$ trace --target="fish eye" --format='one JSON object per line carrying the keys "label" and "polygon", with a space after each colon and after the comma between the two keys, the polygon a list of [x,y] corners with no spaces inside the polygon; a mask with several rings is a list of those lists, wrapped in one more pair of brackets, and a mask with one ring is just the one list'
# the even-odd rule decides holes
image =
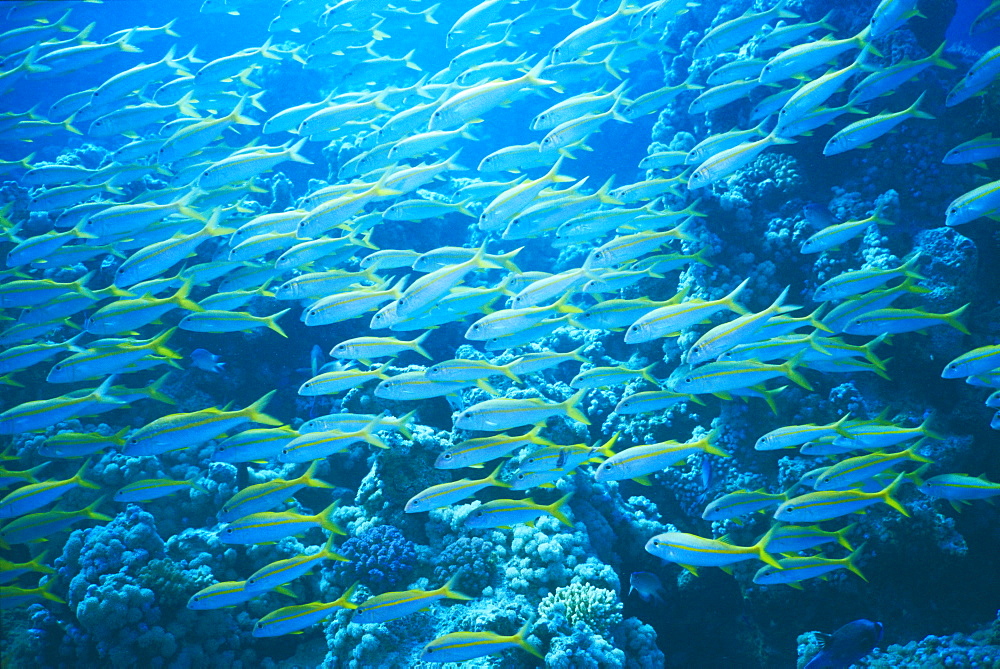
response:
{"label": "fish eye", "polygon": [[451,460],[453,457],[454,456],[450,453],[445,453],[442,457],[446,460]]}
{"label": "fish eye", "polygon": [[686,383],[692,383],[693,379],[691,377],[687,377],[685,380]]}
{"label": "fish eye", "polygon": [[226,531],[227,534],[232,534],[234,530],[231,528],[227,528]]}

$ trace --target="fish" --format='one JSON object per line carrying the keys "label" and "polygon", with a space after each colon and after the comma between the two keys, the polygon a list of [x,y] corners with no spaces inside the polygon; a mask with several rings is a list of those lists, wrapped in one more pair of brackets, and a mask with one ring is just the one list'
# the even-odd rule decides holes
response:
{"label": "fish", "polygon": [[503,434],[468,439],[446,448],[436,459],[434,467],[440,469],[455,469],[480,466],[484,463],[509,454],[521,447],[530,444],[539,445],[545,447],[557,447],[554,443],[539,436],[543,426],[537,424],[529,432],[518,436]]}
{"label": "fish", "polygon": [[986,161],[1000,157],[1000,138],[994,138],[990,132],[955,146],[942,158],[942,163],[952,165],[966,164],[970,163],[982,168],[987,168]]}
{"label": "fish", "polygon": [[177,481],[164,478],[153,478],[133,482],[119,489],[113,496],[114,501],[121,503],[136,502],[145,502],[171,495],[183,489],[197,490],[208,495],[207,490],[195,483],[195,479]]}
{"label": "fish", "polygon": [[511,486],[499,479],[500,472],[505,464],[501,462],[489,476],[478,480],[462,479],[458,481],[438,484],[425,489],[410,498],[404,507],[404,511],[408,513],[421,512],[452,505],[474,495],[478,491],[488,487],[498,487],[505,488]]}
{"label": "fish", "polygon": [[970,222],[984,216],[995,219],[1000,218],[1000,179],[974,189],[954,199],[948,206],[945,223],[949,226],[955,226]]}
{"label": "fish", "polygon": [[86,507],[74,511],[58,510],[35,513],[20,516],[0,528],[0,540],[9,545],[31,543],[43,541],[53,534],[67,530],[80,521],[91,520],[102,522],[110,522],[112,518],[96,511],[107,498],[101,497]]}
{"label": "fish", "polygon": [[189,355],[191,359],[191,366],[207,372],[216,373],[221,373],[225,371],[225,362],[221,361],[221,356],[216,355],[203,348],[199,348],[192,351]]}
{"label": "fish", "polygon": [[892,226],[893,222],[881,216],[880,210],[876,210],[872,215],[864,219],[839,223],[832,223],[823,227],[804,241],[799,249],[805,254],[817,253],[837,247],[853,238],[873,225]]}
{"label": "fish", "polygon": [[748,11],[741,16],[730,20],[716,26],[707,32],[695,46],[691,56],[697,59],[732,50],[753,36],[764,26],[778,19],[796,19],[797,15],[784,9],[785,1],[779,0],[772,8],[763,12],[755,13]]}
{"label": "fish", "polygon": [[358,585],[354,584],[347,589],[337,600],[327,603],[317,602],[280,608],[269,613],[256,622],[251,634],[256,638],[279,636],[298,632],[333,615],[340,609],[355,609],[356,605],[350,601]]}
{"label": "fish", "polygon": [[523,523],[532,523],[541,516],[550,515],[567,527],[574,527],[563,509],[572,497],[574,493],[569,493],[548,505],[542,505],[535,502],[530,497],[522,500],[499,499],[488,502],[479,506],[466,517],[465,523],[467,527],[479,529],[490,528],[504,528]]}
{"label": "fish", "polygon": [[843,273],[826,281],[817,288],[814,295],[814,300],[823,301],[840,300],[867,292],[879,287],[896,278],[910,278],[916,280],[925,280],[915,269],[920,259],[920,255],[914,255],[897,268],[887,269],[864,269],[851,271]]}
{"label": "fish", "polygon": [[244,581],[244,591],[253,595],[262,594],[267,591],[274,590],[319,567],[323,560],[344,561],[349,561],[333,550],[336,534],[331,534],[326,544],[319,551],[309,554],[305,554],[273,562],[259,569]]}
{"label": "fish", "polygon": [[959,503],[977,499],[987,499],[1000,494],[1000,484],[988,480],[984,475],[977,477],[970,476],[966,474],[951,473],[934,476],[920,482],[917,487],[920,492],[929,496],[948,500],[956,510],[960,510]]}
{"label": "fish", "polygon": [[49,480],[22,486],[5,495],[0,501],[0,519],[9,519],[19,517],[41,508],[60,498],[68,492],[78,487],[100,490],[100,486],[83,478],[84,472],[88,470],[91,464],[88,459],[71,478],[60,480]]}
{"label": "fish", "polygon": [[845,536],[858,526],[855,522],[837,531],[830,531],[824,530],[817,525],[811,526],[783,525],[777,528],[766,547],[768,552],[777,554],[796,553],[831,542],[836,542],[848,550],[854,552],[853,548]]}
{"label": "fish", "polygon": [[873,622],[863,618],[848,623],[840,627],[831,635],[821,635],[821,650],[805,665],[804,669],[846,669],[868,655],[882,639],[883,631],[883,623]]}
{"label": "fish", "polygon": [[33,431],[53,426],[64,420],[80,415],[90,415],[95,407],[112,406],[118,408],[126,403],[108,395],[115,378],[111,375],[99,386],[92,391],[75,396],[65,395],[50,399],[25,402],[0,413],[0,434],[9,435]]}
{"label": "fish", "polygon": [[886,453],[882,452],[849,458],[838,462],[825,469],[816,479],[813,488],[818,491],[829,490],[844,490],[859,484],[892,467],[901,461],[906,460],[923,463],[930,463],[934,461],[916,453],[919,444],[897,453]]}
{"label": "fish", "polygon": [[685,328],[703,321],[722,310],[727,309],[739,315],[744,315],[748,311],[735,301],[749,282],[747,278],[727,295],[717,300],[692,300],[673,305],[662,306],[649,312],[639,318],[629,326],[625,336],[626,343],[636,344],[671,335]]}
{"label": "fish", "polygon": [[899,474],[890,484],[878,492],[868,493],[856,490],[836,491],[819,491],[792,498],[780,505],[774,515],[775,519],[787,522],[799,523],[804,522],[820,522],[860,511],[878,502],[883,502],[905,516],[909,517],[909,513],[893,496],[904,480],[904,474]]}
{"label": "fish", "polygon": [[836,155],[855,148],[869,148],[872,141],[891,131],[895,127],[909,118],[934,119],[932,115],[920,110],[919,106],[926,93],[922,93],[920,97],[908,108],[894,113],[884,113],[854,122],[836,133],[827,143],[823,151],[824,155]]}
{"label": "fish", "polygon": [[951,379],[978,375],[1000,367],[1000,345],[989,345],[974,349],[963,354],[946,364],[941,374],[942,378]]}
{"label": "fish", "polygon": [[461,601],[469,601],[474,598],[454,590],[462,574],[455,574],[442,587],[432,590],[422,590],[416,589],[398,592],[391,592],[371,597],[358,605],[352,616],[352,622],[360,624],[381,623],[400,618],[428,607],[435,602],[445,599],[451,599]]}
{"label": "fish", "polygon": [[777,569],[781,568],[777,560],[766,551],[766,547],[778,527],[774,526],[752,546],[740,546],[729,543],[723,539],[709,539],[688,533],[674,532],[661,533],[649,539],[645,547],[646,552],[667,561],[677,563],[697,576],[697,568],[706,566],[727,567],[738,562],[754,559],[758,559]]}
{"label": "fish", "polygon": [[298,535],[313,527],[319,527],[335,534],[342,535],[346,533],[337,525],[333,515],[339,502],[335,502],[318,514],[307,516],[292,512],[262,512],[243,517],[229,523],[218,534],[220,541],[227,544],[256,544],[277,541],[285,537]]}
{"label": "fish", "polygon": [[380,448],[389,448],[382,439],[373,433],[379,428],[379,423],[377,418],[359,430],[348,432],[334,429],[325,431],[302,434],[286,444],[282,449],[278,457],[279,462],[307,462],[345,451],[354,444],[362,441]]}
{"label": "fish", "polygon": [[456,428],[479,431],[501,431],[516,427],[541,423],[554,416],[564,416],[585,425],[590,424],[586,416],[578,407],[587,391],[583,388],[563,402],[548,402],[542,399],[496,399],[480,402],[463,411],[456,417],[454,424]]}
{"label": "fish", "polygon": [[855,563],[862,555],[864,544],[845,558],[835,559],[814,556],[806,557],[787,557],[778,561],[779,569],[767,564],[755,573],[753,582],[762,585],[784,584],[801,588],[801,581],[822,576],[838,569],[847,569],[859,576],[864,582],[868,580],[858,568]]}
{"label": "fish", "polygon": [[727,350],[755,340],[761,329],[772,316],[791,309],[783,304],[790,290],[787,286],[770,307],[760,312],[742,315],[733,321],[716,326],[701,336],[688,350],[685,363],[692,365],[718,358]]}
{"label": "fish", "polygon": [[213,408],[187,413],[172,414],[152,421],[137,430],[130,436],[122,450],[125,455],[154,455],[195,445],[216,437],[234,428],[249,422],[253,422],[280,427],[282,422],[264,413],[263,410],[277,392],[272,390],[252,404],[241,410],[229,411]]}
{"label": "fish", "polygon": [[636,592],[643,601],[653,604],[663,604],[664,600],[662,596],[664,589],[661,581],[655,574],[648,572],[633,572],[630,576],[630,585],[629,594]]}
{"label": "fish", "polygon": [[299,396],[333,395],[359,386],[373,379],[385,380],[390,378],[384,371],[392,364],[388,362],[380,367],[365,371],[354,369],[341,370],[322,373],[308,380],[301,385],[298,391]]}
{"label": "fish", "polygon": [[270,459],[278,456],[285,447],[294,439],[299,436],[299,432],[287,426],[282,426],[277,428],[265,429],[248,429],[225,439],[217,445],[211,457],[213,461],[236,463]]}
{"label": "fish", "polygon": [[459,662],[497,653],[509,648],[517,647],[540,659],[545,657],[538,648],[526,639],[532,623],[529,619],[515,635],[505,636],[488,631],[476,632],[454,632],[437,638],[428,643],[421,652],[421,660],[427,662],[443,663],[448,662]]}
{"label": "fish", "polygon": [[788,499],[787,493],[769,494],[763,488],[753,491],[742,489],[726,494],[714,500],[707,505],[702,515],[703,519],[713,521],[732,519],[751,513],[765,510],[773,506],[777,506]]}
{"label": "fish", "polygon": [[334,489],[332,485],[314,477],[320,461],[313,461],[306,471],[298,477],[288,480],[278,478],[242,488],[225,502],[217,515],[221,522],[231,522],[251,514],[269,511],[290,499],[297,492],[307,487],[321,489]]}
{"label": "fish", "polygon": [[600,482],[631,479],[646,485],[651,485],[648,475],[685,462],[689,456],[698,453],[710,454],[728,458],[731,455],[714,444],[719,435],[717,431],[713,430],[703,437],[695,440],[683,443],[668,441],[631,447],[609,456],[598,468],[594,478]]}

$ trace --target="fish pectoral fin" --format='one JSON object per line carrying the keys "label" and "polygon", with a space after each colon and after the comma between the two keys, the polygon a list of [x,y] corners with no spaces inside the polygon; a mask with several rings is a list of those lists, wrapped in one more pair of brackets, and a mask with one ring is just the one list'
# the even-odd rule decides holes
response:
{"label": "fish pectoral fin", "polygon": [[696,576],[698,576],[698,572],[697,567],[690,565],[689,565],[678,563],[682,567],[692,574]]}

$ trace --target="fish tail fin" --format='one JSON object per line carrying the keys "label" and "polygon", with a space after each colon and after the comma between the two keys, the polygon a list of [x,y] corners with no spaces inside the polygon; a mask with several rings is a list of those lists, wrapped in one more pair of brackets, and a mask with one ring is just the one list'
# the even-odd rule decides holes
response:
{"label": "fish tail fin", "polygon": [[970,305],[966,304],[952,312],[943,315],[942,318],[943,322],[958,330],[964,334],[968,335],[971,333],[967,328],[959,319]]}
{"label": "fish tail fin", "polygon": [[313,162],[300,154],[301,150],[307,142],[307,138],[302,138],[296,143],[288,148],[287,153],[289,160],[296,162],[307,164],[313,164]]}
{"label": "fish tail fin", "polygon": [[848,557],[844,558],[844,563],[845,567],[865,581],[865,583],[869,581],[856,565],[855,563],[862,555],[866,544],[862,544],[859,548],[853,551]]}
{"label": "fish tail fin", "polygon": [[[903,455],[908,459],[915,462],[925,463],[933,463],[933,460],[924,456],[920,455],[917,451],[923,444],[926,438],[920,440],[901,453]],[[924,435],[930,436],[933,434],[928,431]],[[927,422],[927,420],[921,427],[922,429]]]}
{"label": "fish tail fin", "polygon": [[439,8],[441,3],[437,3],[419,13],[423,15],[425,23],[437,25],[439,22],[433,17],[433,13]]}
{"label": "fish tail fin", "polygon": [[573,351],[570,352],[572,359],[582,363],[586,363],[590,361],[587,358],[583,356],[582,352],[586,346],[585,344],[579,347]]}
{"label": "fish tail fin", "polygon": [[619,205],[623,205],[624,203],[609,194],[615,178],[613,174],[594,194],[598,201],[605,204]]}
{"label": "fish tail fin", "polygon": [[787,378],[803,388],[812,392],[813,389],[809,382],[801,373],[796,370],[801,363],[807,351],[801,349],[798,353],[780,367]]}
{"label": "fish tail fin", "polygon": [[446,598],[467,601],[474,599],[474,598],[460,592],[455,589],[462,573],[460,572],[453,575],[440,589],[440,594]]}
{"label": "fish tail fin", "polygon": [[854,550],[852,546],[846,537],[857,525],[857,523],[852,523],[835,532],[837,542],[846,549],[853,552]]}
{"label": "fish tail fin", "polygon": [[546,511],[565,525],[569,527],[573,527],[573,524],[563,510],[563,509],[572,497],[574,493],[570,492],[551,504],[545,507]]}
{"label": "fish tail fin", "polygon": [[956,69],[955,65],[946,60],[942,57],[947,41],[943,41],[939,46],[928,58],[932,64],[947,69]]}
{"label": "fish tail fin", "polygon": [[597,448],[597,452],[602,455],[609,458],[615,455],[613,448],[620,436],[621,432],[617,432],[606,442]]}
{"label": "fish tail fin", "polygon": [[43,585],[31,590],[45,599],[62,604],[66,604],[65,600],[51,592],[52,587],[56,584],[56,579],[50,579]]}
{"label": "fish tail fin", "polygon": [[196,110],[192,104],[194,100],[194,92],[189,90],[177,103],[177,111],[182,115],[194,118],[201,118],[201,114]]}
{"label": "fish tail fin", "polygon": [[581,313],[584,311],[580,308],[572,305],[568,303],[575,293],[572,291],[568,291],[551,306],[558,312],[563,313]]}
{"label": "fish tail fin", "polygon": [[916,270],[917,263],[921,259],[921,255],[918,251],[908,258],[900,268],[902,276],[919,281],[924,281],[928,279],[920,274]]}
{"label": "fish tail fin", "polygon": [[379,437],[375,433],[379,425],[379,418],[376,418],[361,430],[361,438],[367,443],[378,448],[389,449],[388,445]]}
{"label": "fish tail fin", "polygon": [[495,487],[510,488],[511,485],[500,480],[498,477],[507,461],[502,460],[501,461],[490,475],[485,478],[483,482]]}
{"label": "fish tail fin", "polygon": [[920,110],[919,108],[926,95],[926,91],[924,91],[910,107],[906,110],[906,113],[915,118],[930,119],[932,120],[936,118],[928,113]]}
{"label": "fish tail fin", "polygon": [[906,509],[893,495],[900,487],[906,475],[901,472],[888,486],[876,495],[882,499],[888,505],[907,517],[911,515]]}
{"label": "fish tail fin", "polygon": [[109,522],[113,519],[108,515],[97,512],[97,509],[106,501],[107,497],[106,495],[100,497],[89,505],[77,512],[90,519],[106,522]]}
{"label": "fish tail fin", "polygon": [[340,607],[348,609],[356,609],[358,605],[349,601],[353,596],[360,582],[355,582],[347,589],[335,603],[339,605]]}
{"label": "fish tail fin", "polygon": [[84,472],[91,466],[91,459],[88,458],[70,480],[74,482],[80,487],[92,489],[101,489],[101,486],[86,480],[83,477]]}
{"label": "fish tail fin", "polygon": [[45,550],[37,556],[31,560],[28,564],[32,566],[34,571],[39,573],[50,574],[56,573],[54,568],[44,563],[48,556],[49,551]]}
{"label": "fish tail fin", "polygon": [[847,438],[851,438],[854,436],[844,427],[849,420],[851,415],[849,411],[834,423],[830,427],[839,435]]}
{"label": "fish tail fin", "polygon": [[165,346],[166,341],[176,332],[177,328],[175,327],[165,331],[156,337],[150,340],[146,346],[158,354],[171,359],[179,359],[183,357]]}
{"label": "fish tail fin", "polygon": [[505,365],[498,367],[497,371],[501,372],[503,375],[509,378],[516,383],[521,383],[520,378],[512,371],[512,367],[522,360],[522,358],[517,358],[517,359]]}
{"label": "fish tail fin", "polygon": [[923,476],[932,465],[928,463],[923,465],[914,471],[903,475],[916,487],[924,486],[924,481]]}
{"label": "fish tail fin", "polygon": [[545,427],[545,423],[534,426],[529,432],[524,435],[524,438],[531,443],[539,445],[555,447],[556,445],[552,442],[539,436],[540,432]]}
{"label": "fish tail fin", "polygon": [[741,283],[729,294],[721,300],[722,303],[735,313],[742,315],[748,314],[749,312],[746,308],[736,302],[737,297],[739,296],[749,283],[749,277]]}
{"label": "fish tail fin", "polygon": [[244,409],[245,417],[254,422],[274,426],[281,426],[285,423],[263,412],[267,405],[278,391],[272,390],[251,405]]}
{"label": "fish tail fin", "polygon": [[168,371],[146,388],[146,393],[149,398],[166,404],[176,405],[178,403],[174,399],[164,394],[161,390],[171,372]]}
{"label": "fish tail fin", "polygon": [[566,415],[570,418],[585,425],[590,425],[590,422],[582,411],[577,407],[584,397],[587,389],[581,389],[574,394],[562,404],[567,414]]}
{"label": "fish tail fin", "polygon": [[766,547],[771,540],[774,534],[781,526],[776,524],[771,527],[752,547],[753,552],[755,552],[760,560],[777,569],[783,569],[776,559],[766,551]]}
{"label": "fish tail fin", "polygon": [[141,53],[143,50],[130,43],[130,40],[137,34],[138,28],[132,28],[121,38],[115,42],[115,43],[122,52],[131,53]]}
{"label": "fish tail fin", "polygon": [[[923,437],[941,441],[945,440],[943,436],[931,430],[930,427],[931,423],[935,420],[936,417],[933,413],[925,418],[917,429],[925,436]],[[921,442],[919,442],[913,446],[915,447],[919,446]]]}
{"label": "fish tail fin", "polygon": [[500,264],[504,268],[512,272],[521,273],[520,268],[511,260],[516,256],[517,256],[524,247],[523,246],[507,253],[497,255],[491,259],[493,261]]}
{"label": "fish tail fin", "polygon": [[413,351],[428,359],[433,359],[431,355],[423,348],[423,343],[431,333],[431,330],[428,330],[415,339],[410,341],[411,346]]}
{"label": "fish tail fin", "polygon": [[265,318],[266,326],[287,339],[287,335],[282,328],[278,325],[277,320],[291,310],[289,308]]}
{"label": "fish tail fin", "polygon": [[555,86],[559,84],[555,81],[542,79],[541,76],[543,70],[548,64],[548,58],[543,58],[537,62],[528,72],[523,75],[524,80],[529,84],[535,86]]}
{"label": "fish tail fin", "polygon": [[346,533],[335,521],[334,515],[340,500],[336,500],[322,511],[315,516],[316,521],[325,529],[334,534],[346,535]]}
{"label": "fish tail fin", "polygon": [[197,303],[187,299],[194,284],[189,277],[178,289],[174,295],[168,299],[178,307],[190,311],[205,311]]}
{"label": "fish tail fin", "polygon": [[529,619],[512,638],[512,641],[525,651],[538,658],[544,661],[545,657],[541,652],[534,644],[528,642],[526,638],[534,621]]}
{"label": "fish tail fin", "polygon": [[408,440],[412,440],[413,436],[410,427],[418,410],[414,409],[397,419],[397,428],[401,435]]}
{"label": "fish tail fin", "polygon": [[307,487],[330,489],[334,488],[333,485],[319,479],[315,478],[316,471],[321,460],[314,460],[306,471],[302,476],[303,481]]}
{"label": "fish tail fin", "polygon": [[243,96],[237,103],[234,109],[226,118],[231,122],[242,125],[259,125],[259,123],[251,118],[244,116],[243,112],[248,96]]}

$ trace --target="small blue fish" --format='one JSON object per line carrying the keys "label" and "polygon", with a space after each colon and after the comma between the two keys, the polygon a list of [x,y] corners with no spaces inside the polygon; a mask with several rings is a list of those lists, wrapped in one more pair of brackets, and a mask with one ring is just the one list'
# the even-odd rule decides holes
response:
{"label": "small blue fish", "polygon": [[658,604],[663,604],[664,602],[662,595],[663,587],[661,580],[654,574],[649,572],[632,572],[630,579],[630,588],[629,593],[636,592],[643,601]]}
{"label": "small blue fish", "polygon": [[224,372],[225,363],[221,361],[221,357],[212,353],[207,350],[199,347],[190,353],[191,362],[191,366],[203,370],[207,372],[220,373]]}

